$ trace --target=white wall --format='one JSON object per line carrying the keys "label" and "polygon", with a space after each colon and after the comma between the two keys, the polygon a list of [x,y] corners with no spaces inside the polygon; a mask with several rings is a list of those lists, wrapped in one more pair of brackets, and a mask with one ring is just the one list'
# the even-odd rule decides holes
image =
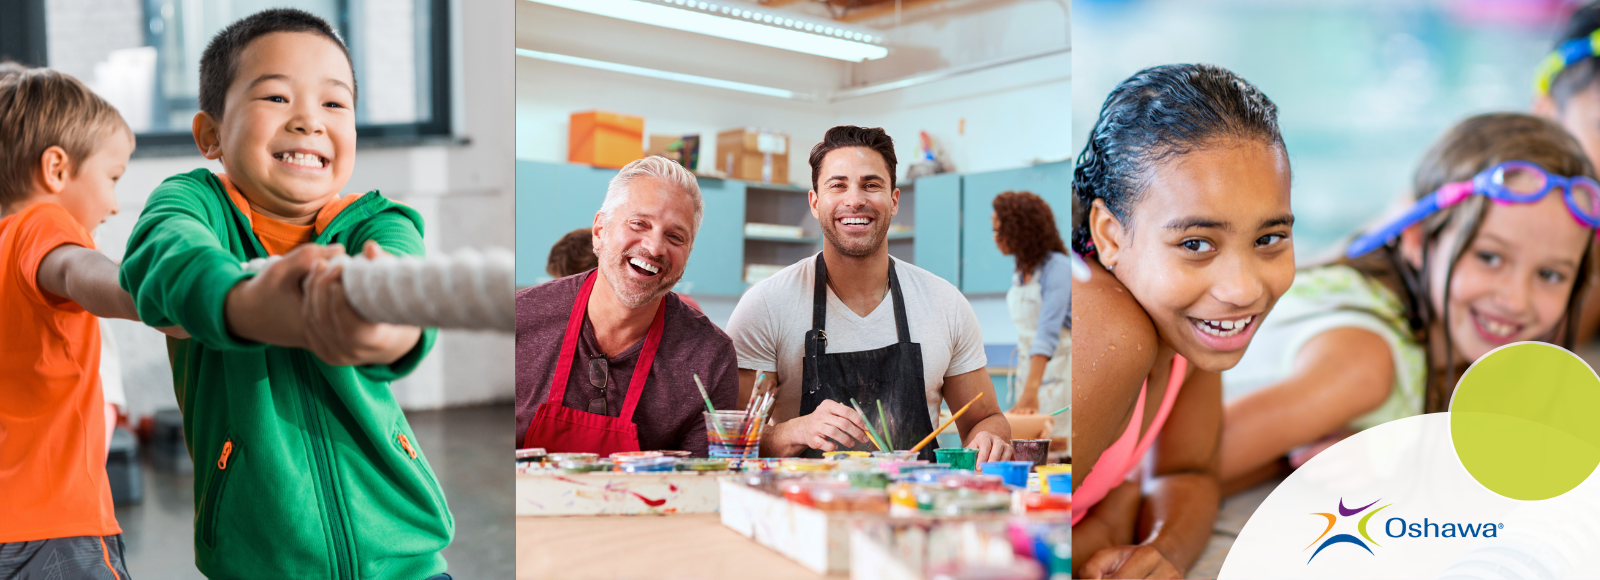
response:
{"label": "white wall", "polygon": [[[345,192],[362,192],[375,189],[420,211],[425,221],[424,239],[429,252],[447,252],[466,247],[512,247],[514,231],[511,214],[514,197],[512,165],[513,134],[506,118],[512,109],[511,3],[453,0],[451,6],[453,124],[456,135],[471,141],[465,145],[430,145],[394,148],[358,148],[356,166]],[[405,409],[425,409],[513,399],[513,337],[503,333],[443,331],[432,353],[412,376],[391,385],[399,402]],[[140,416],[159,408],[176,406],[165,346],[160,334],[135,322],[113,321],[109,324],[121,350],[130,414]],[[134,159],[117,188],[121,210],[96,231],[97,243],[112,259],[121,260],[127,238],[150,191],[168,176],[202,167],[221,172],[220,165],[196,156]]]}
{"label": "white wall", "polygon": [[[1063,53],[899,90],[839,101],[810,102],[752,94],[526,58],[517,59],[517,159],[565,162],[569,114],[596,109],[644,117],[646,134],[702,134],[702,170],[712,167],[716,132],[754,125],[791,135],[789,181],[803,185],[810,179],[806,156],[828,127],[846,123],[885,127],[895,139],[902,168],[918,155],[920,130],[929,132],[960,172],[982,172],[1070,158],[1071,57]],[[989,10],[970,9],[920,20],[888,32],[895,52],[880,61],[857,64],[585,14],[528,2],[518,2],[518,47],[824,95],[849,85],[883,81],[911,74],[1048,50],[1067,44],[1067,17],[1057,2],[1008,2]]]}

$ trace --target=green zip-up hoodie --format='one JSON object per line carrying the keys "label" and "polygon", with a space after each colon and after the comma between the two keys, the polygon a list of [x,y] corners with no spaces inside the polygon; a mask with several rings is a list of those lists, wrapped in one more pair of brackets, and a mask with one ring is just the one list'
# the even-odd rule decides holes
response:
{"label": "green zip-up hoodie", "polygon": [[[268,255],[217,177],[205,168],[168,178],[151,194],[130,238],[120,273],[121,286],[131,293],[142,321],[153,326],[181,325],[193,338],[169,341],[176,395],[183,413],[185,441],[195,465],[195,544],[197,569],[212,578],[424,579],[447,569],[440,551],[451,542],[455,524],[436,480],[388,384],[412,372],[433,345],[437,329],[426,329],[416,348],[391,365],[331,367],[306,350],[269,346],[233,337],[226,329],[223,304],[228,291],[247,276],[240,263]],[[396,255],[422,255],[421,216],[373,191],[343,209],[315,239],[318,244],[342,243],[354,255],[371,239]]]}

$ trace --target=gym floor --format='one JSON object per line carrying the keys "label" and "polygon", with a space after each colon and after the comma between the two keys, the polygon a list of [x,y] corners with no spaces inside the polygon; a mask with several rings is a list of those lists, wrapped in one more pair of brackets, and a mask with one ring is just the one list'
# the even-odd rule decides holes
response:
{"label": "gym floor", "polygon": [[[428,442],[429,459],[448,500],[457,525],[455,539],[443,553],[455,578],[513,578],[515,561],[514,491],[512,423],[514,414],[511,404],[503,404],[406,413],[417,439]],[[146,451],[140,461],[145,493],[141,504],[117,507],[117,518],[123,530],[129,575],[135,579],[199,580],[204,578],[195,567],[193,544],[193,476],[155,471]]]}

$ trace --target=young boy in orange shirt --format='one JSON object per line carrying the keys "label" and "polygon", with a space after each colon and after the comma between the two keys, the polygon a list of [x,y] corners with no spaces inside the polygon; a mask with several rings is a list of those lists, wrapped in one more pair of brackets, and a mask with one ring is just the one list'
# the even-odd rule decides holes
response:
{"label": "young boy in orange shirt", "polygon": [[139,320],[132,300],[118,285],[118,265],[96,250],[89,232],[118,210],[114,189],[134,148],[133,134],[117,111],[74,78],[50,69],[8,70],[0,76],[0,194],[0,577],[129,578],[122,558],[121,531],[115,517],[105,466],[107,447],[105,408],[98,371],[101,341],[98,316]]}

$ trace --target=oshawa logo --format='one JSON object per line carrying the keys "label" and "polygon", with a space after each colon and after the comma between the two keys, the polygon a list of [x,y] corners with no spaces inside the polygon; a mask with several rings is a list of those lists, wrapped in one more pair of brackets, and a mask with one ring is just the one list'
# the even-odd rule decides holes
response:
{"label": "oshawa logo", "polygon": [[[1342,543],[1349,543],[1360,547],[1373,555],[1372,550],[1361,539],[1346,533],[1330,536],[1320,545],[1307,562],[1308,565],[1317,555],[1330,546]],[[1380,545],[1371,539],[1366,530],[1366,526],[1371,517],[1379,511],[1394,504],[1388,504],[1373,510],[1358,521],[1357,530],[1363,538],[1375,546]],[[1314,513],[1310,515],[1324,516],[1327,521],[1327,529],[1304,549],[1309,549],[1327,536],[1337,522],[1337,517],[1331,513]],[[1339,517],[1350,517],[1361,513],[1376,504],[1378,500],[1360,508],[1354,509],[1345,508],[1341,497],[1338,508]]]}
{"label": "oshawa logo", "polygon": [[[1505,528],[1503,523],[1464,524],[1460,523],[1435,523],[1426,517],[1421,523],[1408,523],[1401,517],[1391,517],[1385,521],[1384,534],[1390,538],[1413,537],[1460,538],[1497,537],[1499,530]],[[1375,555],[1369,545],[1381,547],[1367,532],[1367,525],[1374,515],[1393,504],[1387,504],[1367,512],[1358,522],[1356,528],[1361,538],[1345,533],[1328,536],[1340,517],[1351,517],[1365,512],[1381,500],[1376,500],[1362,507],[1353,509],[1346,508],[1341,497],[1338,506],[1338,517],[1331,513],[1312,513],[1327,519],[1327,528],[1303,550],[1308,550],[1313,546],[1319,546],[1307,562],[1308,564],[1325,549],[1336,544],[1346,543],[1361,547],[1370,554]]]}

